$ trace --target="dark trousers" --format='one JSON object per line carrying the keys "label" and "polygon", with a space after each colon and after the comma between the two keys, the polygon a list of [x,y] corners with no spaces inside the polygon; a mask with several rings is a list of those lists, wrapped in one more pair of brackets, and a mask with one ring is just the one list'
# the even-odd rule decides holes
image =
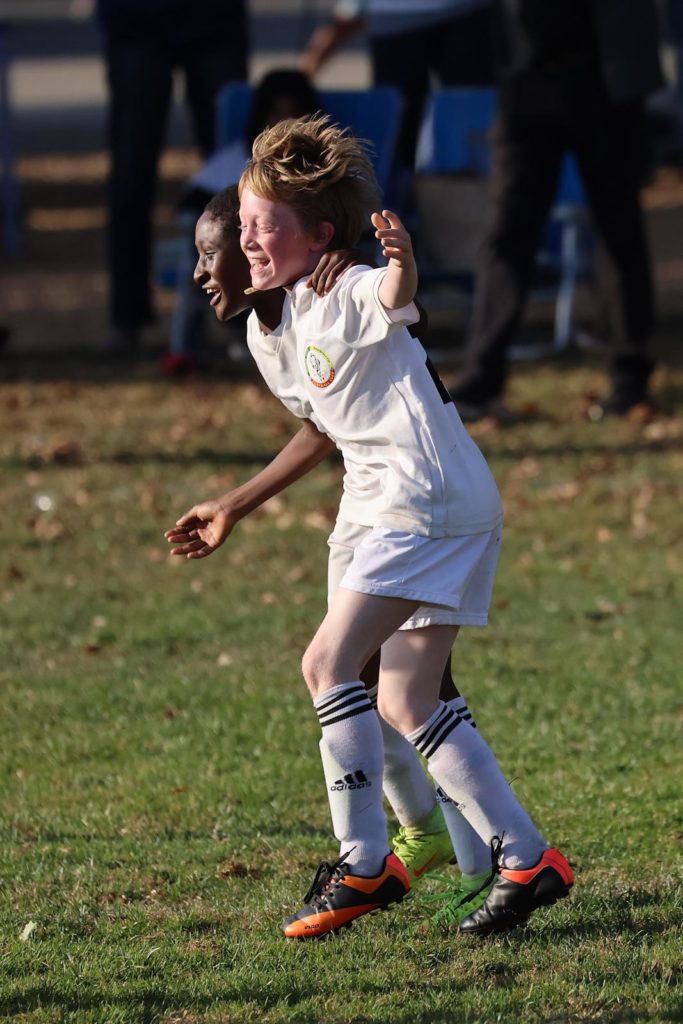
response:
{"label": "dark trousers", "polygon": [[645,386],[652,366],[647,350],[653,324],[654,304],[650,262],[639,199],[647,155],[644,114],[639,103],[614,106],[599,97],[564,110],[521,112],[503,96],[493,135],[492,200],[491,220],[479,262],[473,315],[466,345],[463,384],[475,400],[486,400],[501,394],[507,374],[506,353],[518,327],[532,277],[534,258],[555,194],[564,154],[570,149],[575,154],[594,221],[614,267],[614,292],[610,306],[613,320],[609,366],[615,388]]}
{"label": "dark trousers", "polygon": [[223,82],[246,79],[246,34],[237,30],[229,37],[207,38],[176,45],[152,38],[109,40],[106,51],[110,97],[109,120],[109,143],[111,155],[109,190],[108,258],[110,277],[110,318],[113,325],[124,328],[139,327],[152,318],[150,279],[151,269],[151,211],[156,189],[157,165],[163,142],[172,86],[172,71],[180,66],[185,74],[186,96],[192,112],[196,142],[206,156],[214,149],[214,101]]}
{"label": "dark trousers", "polygon": [[492,34],[492,15],[490,6],[486,6],[468,14],[409,33],[371,38],[371,48],[374,80],[376,85],[393,85],[401,93],[405,103],[400,134],[397,145],[397,165],[413,167],[416,141],[426,99],[430,91],[430,77],[434,75],[441,87],[470,85],[477,86],[491,85],[493,81]]}

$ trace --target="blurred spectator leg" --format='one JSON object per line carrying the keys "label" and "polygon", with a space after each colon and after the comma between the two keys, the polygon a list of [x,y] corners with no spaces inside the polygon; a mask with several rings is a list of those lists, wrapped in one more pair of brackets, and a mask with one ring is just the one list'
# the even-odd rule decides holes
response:
{"label": "blurred spectator leg", "polygon": [[440,86],[491,86],[494,80],[492,49],[492,16],[490,6],[408,33],[370,37],[374,81],[376,85],[392,85],[401,93],[405,104],[397,147],[394,186],[397,195],[386,198],[389,205],[393,202],[403,209],[409,204],[416,143],[426,100],[431,88],[432,74]]}
{"label": "blurred spectator leg", "polygon": [[[184,44],[178,54],[178,63],[184,68],[187,98],[192,114],[196,141],[205,159],[215,149],[215,102],[218,91],[225,82],[246,80],[247,39],[244,24],[237,21],[229,38],[220,36],[216,39],[203,39]],[[179,263],[177,294],[170,330],[170,350],[164,360],[164,369],[171,374],[181,374],[199,366],[203,338],[206,304],[192,278],[196,255],[194,248],[194,223],[188,228],[187,219],[183,214],[181,229],[187,236],[187,250]],[[234,182],[224,182],[225,187]]]}
{"label": "blurred spectator leg", "polygon": [[164,372],[170,376],[181,376],[200,367],[207,299],[193,279],[197,256],[194,244],[194,226],[199,215],[184,210],[178,218],[180,253],[177,265],[176,301],[171,321],[169,350],[163,358]]}
{"label": "blurred spectator leg", "polygon": [[493,57],[493,8],[488,5],[442,23],[428,29],[431,66],[441,86],[460,86],[483,87],[492,85],[495,79]]}
{"label": "blurred spectator leg", "polygon": [[610,278],[614,290],[609,306],[612,312],[610,355],[608,368],[612,384],[612,394],[607,404],[611,411],[624,412],[647,398],[647,383],[653,367],[649,349],[654,317],[654,297],[651,266],[639,195],[647,167],[647,132],[642,103],[635,102],[621,105],[595,104],[577,127],[577,158],[595,223],[610,256],[614,271]]}
{"label": "blurred spectator leg", "polygon": [[137,348],[142,327],[153,318],[151,299],[151,212],[155,192],[157,163],[162,144],[172,84],[171,56],[161,42],[152,39],[124,40],[108,41],[107,58],[110,95],[109,128],[111,159],[108,241],[110,276],[110,317],[113,330],[110,347],[123,351]]}
{"label": "blurred spectator leg", "polygon": [[672,83],[674,96],[676,121],[674,147],[679,163],[683,163],[683,5],[680,0],[667,0],[665,7],[665,19],[667,40],[672,52],[674,66]]}
{"label": "blurred spectator leg", "polygon": [[493,134],[492,192],[490,218],[478,263],[473,312],[465,347],[463,376],[451,393],[463,415],[477,416],[485,413],[487,405],[501,398],[507,375],[507,351],[517,329],[531,282],[535,253],[557,188],[563,152],[562,138],[554,135],[552,124],[518,116],[511,118],[499,116]]}
{"label": "blurred spectator leg", "polygon": [[428,94],[430,85],[429,68],[429,35],[422,30],[414,33],[371,38],[371,45],[374,81],[377,86],[393,86],[401,93],[404,103],[403,115],[396,150],[396,163],[398,168],[412,170],[414,163],[415,146],[425,100]]}
{"label": "blurred spectator leg", "polygon": [[240,21],[236,21],[231,37],[220,35],[215,39],[210,37],[184,44],[178,56],[178,62],[184,70],[186,83],[186,97],[191,110],[196,142],[205,158],[211,154],[215,147],[215,102],[217,94],[222,85],[231,81],[245,81],[247,77],[247,39],[244,27]]}

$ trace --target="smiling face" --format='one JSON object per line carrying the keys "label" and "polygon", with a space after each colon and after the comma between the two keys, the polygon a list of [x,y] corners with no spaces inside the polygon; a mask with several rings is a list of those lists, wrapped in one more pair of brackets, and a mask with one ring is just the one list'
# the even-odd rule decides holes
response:
{"label": "smiling face", "polygon": [[322,224],[315,236],[304,229],[297,215],[289,206],[258,196],[245,186],[240,195],[241,247],[249,262],[252,286],[260,291],[291,284],[314,269],[331,236],[331,225]]}
{"label": "smiling face", "polygon": [[243,291],[250,286],[249,266],[241,250],[239,236],[228,232],[221,222],[213,218],[207,213],[203,213],[196,224],[195,243],[199,256],[194,273],[194,280],[210,298],[210,304],[219,320],[224,321],[251,307],[251,303]]}

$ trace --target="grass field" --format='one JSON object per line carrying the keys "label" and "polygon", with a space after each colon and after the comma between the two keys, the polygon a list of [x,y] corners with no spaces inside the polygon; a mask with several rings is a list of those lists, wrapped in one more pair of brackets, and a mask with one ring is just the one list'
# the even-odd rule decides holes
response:
{"label": "grass field", "polygon": [[[335,855],[317,754],[318,729],[298,671],[301,652],[322,615],[326,549],[340,483],[340,467],[327,464],[243,524],[223,551],[200,564],[170,560],[161,533],[195,500],[222,492],[249,474],[285,442],[293,423],[254,383],[192,382],[180,386],[141,377],[126,383],[22,382],[0,385],[0,477],[7,529],[0,555],[0,730],[1,774],[0,1019],[21,1022],[326,1022],[653,1022],[682,1020],[681,760],[680,756],[683,565],[683,413],[653,422],[586,423],[581,417],[582,395],[596,381],[592,370],[560,365],[519,369],[515,386],[530,418],[504,430],[486,422],[475,429],[500,484],[507,511],[506,539],[489,630],[464,632],[453,657],[457,678],[505,771],[549,838],[571,858],[578,880],[571,900],[536,915],[525,932],[474,944],[420,928],[439,883],[429,882],[400,910],[366,919],[331,944],[286,944],[278,924],[300,902],[320,858]],[[683,371],[671,369],[658,377],[658,389],[673,412],[683,390]]]}

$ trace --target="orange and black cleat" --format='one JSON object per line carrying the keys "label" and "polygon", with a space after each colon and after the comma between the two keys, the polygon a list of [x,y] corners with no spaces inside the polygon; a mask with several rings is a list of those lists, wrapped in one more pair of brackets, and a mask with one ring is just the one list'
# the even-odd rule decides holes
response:
{"label": "orange and black cleat", "polygon": [[[529,869],[515,870],[504,868],[495,863],[496,879],[484,903],[460,923],[458,933],[482,936],[511,929],[525,923],[533,911],[542,906],[548,906],[567,896],[574,882],[573,872],[566,859],[557,849],[547,849],[536,865]],[[496,863],[502,843],[497,836],[492,843],[492,852]]]}
{"label": "orange and black cleat", "polygon": [[346,854],[333,864],[323,862],[319,865],[312,885],[305,897],[303,908],[285,921],[283,927],[284,936],[291,939],[316,939],[324,937],[348,925],[357,918],[372,911],[388,908],[391,904],[401,902],[410,890],[410,880],[405,867],[395,854],[391,853],[385,857],[382,869],[377,876],[370,877],[353,874],[344,870],[343,865],[346,859]]}

